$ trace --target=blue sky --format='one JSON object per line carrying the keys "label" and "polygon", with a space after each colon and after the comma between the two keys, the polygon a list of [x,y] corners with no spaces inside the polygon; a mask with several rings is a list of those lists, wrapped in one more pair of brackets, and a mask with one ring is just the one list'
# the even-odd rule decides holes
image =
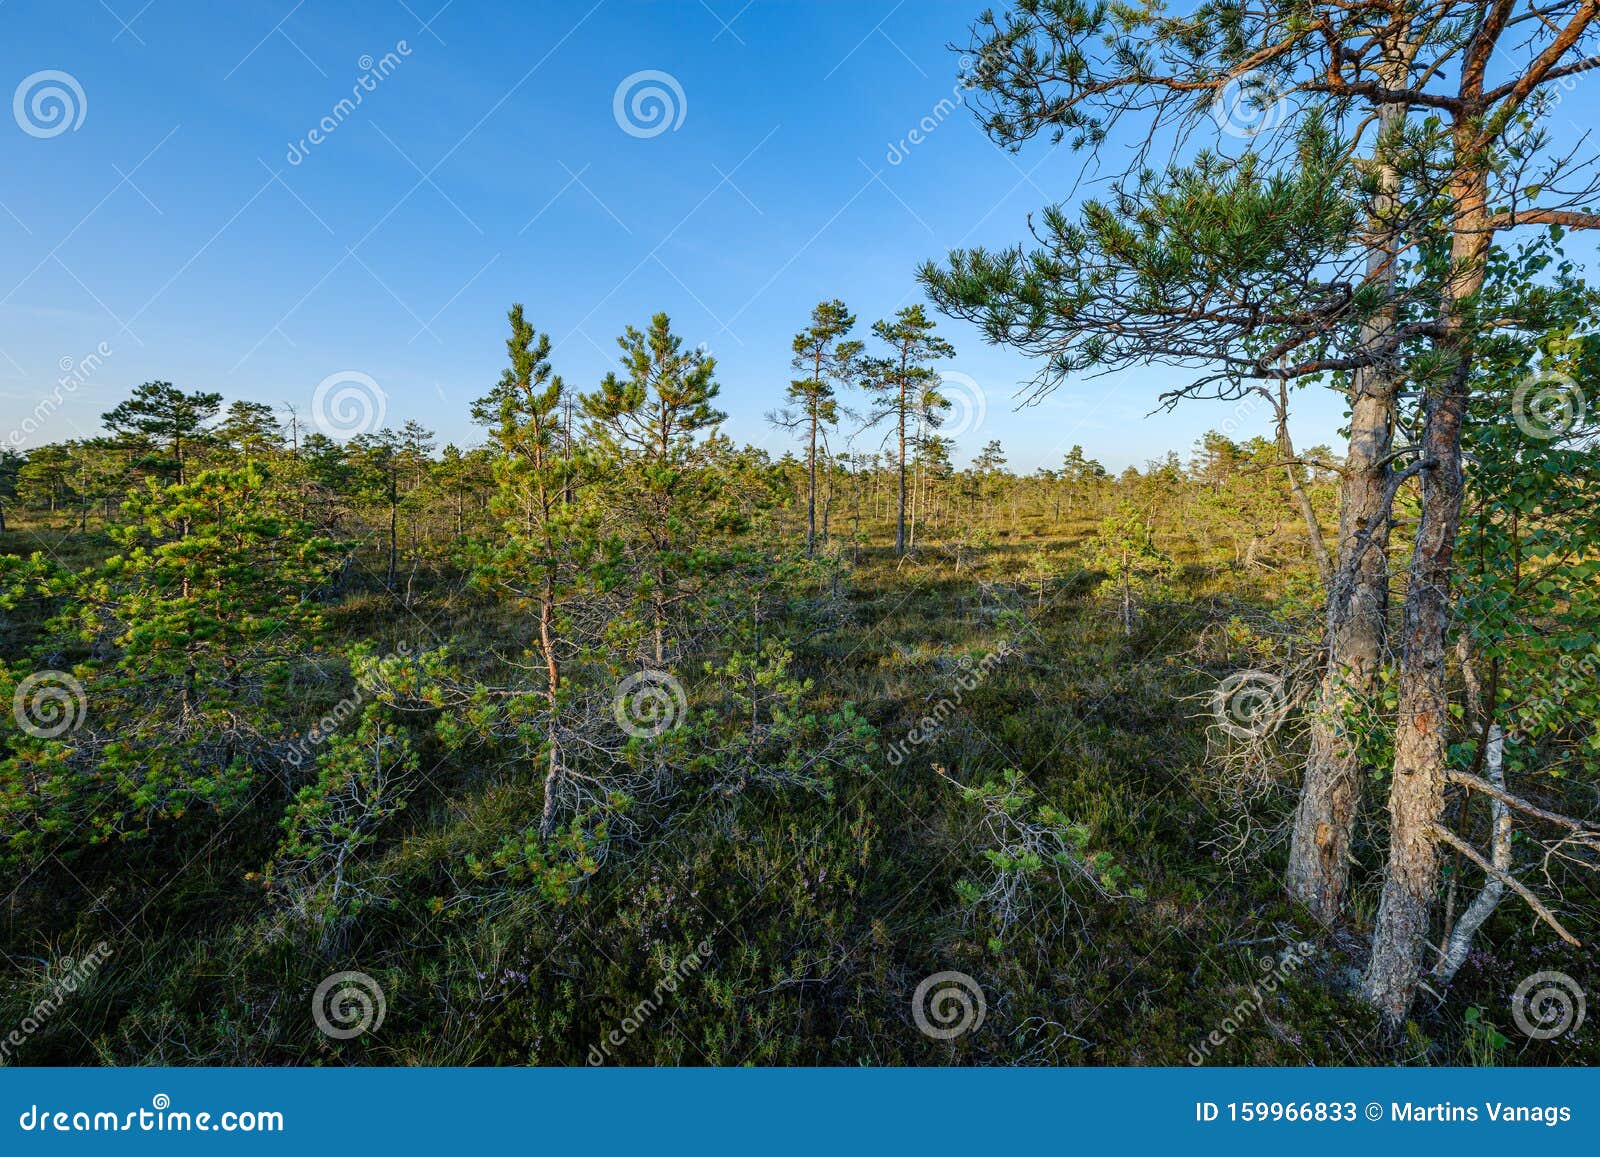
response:
{"label": "blue sky", "polygon": [[[914,266],[957,245],[1015,243],[1030,213],[1072,191],[1082,158],[1040,142],[1014,157],[989,144],[964,111],[948,117],[892,165],[888,153],[955,88],[957,42],[982,1],[630,0],[512,3],[501,0],[231,0],[0,0],[0,96],[45,69],[67,73],[81,90],[81,124],[49,136],[0,116],[0,429],[12,429],[55,387],[62,366],[110,350],[24,445],[96,432],[99,416],[145,379],[310,409],[317,383],[346,370],[367,375],[384,390],[388,425],[414,417],[460,445],[481,441],[467,408],[501,373],[506,308],[516,300],[555,341],[554,364],[570,384],[589,390],[615,362],[615,335],[665,309],[685,339],[716,354],[730,436],[780,450],[786,442],[764,422],[789,379],[789,341],[819,298],[843,297],[866,325],[919,298]],[[1053,464],[1076,441],[1115,469],[1178,449],[1230,418],[1229,405],[1193,402],[1175,414],[1144,417],[1177,374],[1158,367],[1082,383],[1018,412],[1012,398],[1033,369],[1013,352],[988,348],[968,326],[941,322],[960,355],[947,365],[983,392],[983,421],[966,418],[958,445],[963,457],[999,437],[1017,469]],[[613,112],[619,85],[644,70],[670,75],[675,128],[626,131]],[[1300,444],[1333,439],[1340,408],[1323,392],[1305,393],[1294,422]],[[1236,435],[1266,431],[1260,412],[1240,422]],[[337,126],[313,144],[307,134],[329,115]],[[367,75],[359,106],[334,112]]]}

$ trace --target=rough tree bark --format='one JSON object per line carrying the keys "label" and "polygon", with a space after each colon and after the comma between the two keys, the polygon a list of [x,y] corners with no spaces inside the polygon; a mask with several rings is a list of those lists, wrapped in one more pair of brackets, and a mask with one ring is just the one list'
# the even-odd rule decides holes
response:
{"label": "rough tree bark", "polygon": [[809,438],[807,464],[807,526],[805,552],[807,558],[814,557],[816,534],[817,454],[819,418],[814,400],[811,404],[809,419]]}
{"label": "rough tree bark", "polygon": [[907,389],[905,360],[902,356],[899,389],[899,400],[897,420],[898,444],[898,501],[896,531],[896,554],[903,557],[907,550],[907,444],[906,423]]}
{"label": "rough tree bark", "polygon": [[[1384,650],[1389,602],[1389,485],[1398,382],[1393,364],[1385,360],[1353,374],[1349,442],[1341,485],[1337,556],[1326,594],[1325,629],[1326,664],[1311,724],[1310,746],[1293,828],[1286,877],[1287,891],[1326,925],[1335,922],[1343,906],[1363,775],[1353,744],[1343,735],[1343,720],[1356,704],[1374,693]],[[1393,164],[1385,160],[1388,139],[1404,125],[1406,108],[1393,104],[1382,106],[1375,153],[1380,192],[1375,199],[1368,239],[1367,277],[1393,290],[1398,243],[1393,222],[1398,178]],[[1396,318],[1392,304],[1367,321],[1362,344],[1370,352],[1389,343]],[[1409,54],[1397,51],[1390,70],[1402,84]]]}
{"label": "rough tree bark", "polygon": [[[1449,708],[1445,663],[1447,617],[1450,609],[1453,553],[1462,507],[1461,433],[1470,387],[1477,320],[1473,316],[1494,231],[1521,224],[1560,222],[1578,228],[1594,228],[1600,221],[1588,213],[1538,210],[1490,213],[1490,180],[1505,144],[1504,135],[1537,87],[1551,80],[1594,69],[1595,59],[1578,51],[1581,40],[1600,15],[1600,0],[1581,0],[1535,12],[1552,40],[1518,77],[1486,93],[1485,77],[1502,35],[1512,22],[1512,0],[1499,0],[1484,7],[1461,62],[1450,131],[1453,156],[1447,198],[1451,244],[1449,270],[1440,301],[1442,380],[1430,389],[1426,409],[1421,517],[1407,587],[1394,768],[1390,791],[1390,848],[1364,992],[1392,1029],[1404,1021],[1420,979],[1439,870],[1438,842],[1467,854],[1471,848],[1442,825],[1444,788],[1453,776],[1447,764]],[[1576,941],[1533,894],[1507,874],[1501,878],[1570,944]],[[1468,857],[1492,874],[1495,867],[1472,852]]]}
{"label": "rough tree bark", "polygon": [[[1446,678],[1446,648],[1454,550],[1460,526],[1463,492],[1461,446],[1472,364],[1474,338],[1469,305],[1482,288],[1492,234],[1487,211],[1487,174],[1479,166],[1466,162],[1452,184],[1451,199],[1455,208],[1450,271],[1441,306],[1444,335],[1439,346],[1448,356],[1446,376],[1426,398],[1420,516],[1406,590],[1394,764],[1389,798],[1390,848],[1364,992],[1390,1026],[1400,1025],[1409,1010],[1422,972],[1439,867],[1436,827],[1443,811],[1447,772],[1449,700]],[[1476,126],[1459,122],[1455,131],[1458,156],[1477,157]]]}

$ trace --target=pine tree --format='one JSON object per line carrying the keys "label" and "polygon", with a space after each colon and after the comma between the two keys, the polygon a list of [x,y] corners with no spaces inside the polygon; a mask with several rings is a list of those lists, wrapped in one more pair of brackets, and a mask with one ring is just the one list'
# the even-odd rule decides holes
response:
{"label": "pine tree", "polygon": [[[940,307],[983,324],[988,335],[1046,356],[1047,385],[1080,368],[1166,360],[1217,367],[1174,396],[1192,396],[1218,385],[1237,398],[1249,379],[1285,381],[1323,373],[1351,400],[1350,440],[1341,495],[1340,537],[1324,611],[1327,660],[1290,848],[1286,887],[1328,924],[1339,918],[1346,889],[1363,776],[1339,724],[1375,694],[1384,656],[1390,576],[1386,552],[1396,493],[1415,476],[1423,499],[1407,577],[1398,694],[1408,726],[1398,731],[1389,807],[1396,826],[1365,991],[1393,1028],[1410,1010],[1425,950],[1436,865],[1432,833],[1443,805],[1450,711],[1445,635],[1464,492],[1462,442],[1478,341],[1501,322],[1478,308],[1496,233],[1526,226],[1599,230],[1592,156],[1557,152],[1537,125],[1578,77],[1591,72],[1599,8],[1590,0],[1559,0],[1517,17],[1513,5],[1456,0],[1425,8],[1395,0],[1325,11],[1309,21],[1293,6],[1211,6],[1183,15],[1067,1],[981,15],[974,30],[985,129],[1010,148],[1043,132],[1093,148],[1130,108],[1148,112],[1150,139],[1203,124],[1181,91],[1225,105],[1230,89],[1249,83],[1289,114],[1236,159],[1206,153],[1185,169],[1127,173],[1109,203],[1086,205],[1079,223],[1049,209],[1039,251],[963,252],[922,274]],[[1420,437],[1409,463],[1394,444],[1400,391],[1409,378],[1419,392]],[[1493,71],[1500,58],[1514,61],[1508,75]]]}
{"label": "pine tree", "polygon": [[260,457],[269,456],[283,448],[284,432],[271,406],[264,403],[240,400],[230,405],[216,431],[217,437],[247,462]]}
{"label": "pine tree", "polygon": [[0,533],[7,531],[6,512],[16,501],[18,493],[18,481],[19,475],[27,459],[21,454],[9,448],[0,450]]}
{"label": "pine tree", "polygon": [[854,378],[862,348],[861,342],[844,340],[857,321],[840,300],[823,301],[813,309],[810,325],[792,340],[792,367],[807,376],[791,381],[786,398],[793,408],[779,411],[771,420],[784,429],[801,431],[806,441],[806,557],[814,555],[817,533],[817,514],[819,449],[826,458],[827,432],[839,422],[839,407],[835,386]]}
{"label": "pine tree", "polygon": [[549,336],[535,331],[518,303],[509,312],[511,335],[506,342],[509,364],[495,388],[474,406],[474,418],[490,426],[501,453],[495,464],[497,488],[495,511],[501,516],[506,536],[485,573],[514,596],[531,602],[537,616],[537,653],[544,672],[543,695],[547,711],[544,798],[539,833],[541,840],[550,840],[556,826],[565,759],[558,724],[562,707],[564,641],[561,637],[563,605],[579,591],[583,559],[593,544],[589,531],[567,500],[575,463],[563,452],[563,406],[566,396],[562,379],[551,371]]}
{"label": "pine tree", "polygon": [[1145,597],[1159,597],[1167,592],[1178,571],[1175,562],[1157,547],[1143,517],[1125,505],[1121,510],[1103,520],[1097,532],[1087,545],[1089,563],[1105,575],[1100,590],[1115,597],[1124,633],[1131,636],[1139,600]]}
{"label": "pine tree", "polygon": [[216,417],[221,403],[221,394],[204,392],[185,393],[167,382],[146,382],[136,389],[133,396],[102,416],[102,420],[111,431],[131,441],[135,448],[164,449],[166,456],[149,458],[148,462],[163,473],[170,473],[178,484],[186,482],[188,462],[195,445],[207,437],[209,423]]}
{"label": "pine tree", "polygon": [[937,375],[930,362],[955,356],[954,347],[932,332],[935,326],[920,305],[903,308],[891,319],[874,322],[873,333],[891,348],[889,356],[873,357],[864,363],[865,387],[870,391],[874,408],[867,421],[868,428],[888,419],[894,424],[890,435],[895,439],[898,476],[898,502],[896,522],[896,554],[903,556],[908,548],[908,472],[909,452],[916,444],[919,419],[934,411],[943,399],[936,391]]}
{"label": "pine tree", "polygon": [[601,454],[620,468],[607,483],[619,510],[628,511],[649,614],[653,662],[661,668],[667,661],[671,617],[676,606],[691,595],[696,575],[704,566],[693,550],[694,520],[716,486],[703,470],[715,457],[703,437],[726,417],[712,405],[718,395],[714,359],[700,349],[685,349],[665,313],[655,314],[647,332],[630,326],[619,340],[625,377],[610,372],[594,393],[582,397],[582,409]]}
{"label": "pine tree", "polygon": [[326,938],[370,896],[365,889],[351,880],[360,853],[377,839],[380,828],[406,807],[406,799],[416,785],[419,759],[407,734],[384,720],[384,708],[373,704],[364,711],[354,733],[331,735],[317,758],[315,779],[300,789],[281,822],[284,836],[263,875],[265,884],[305,919],[323,926]]}
{"label": "pine tree", "polygon": [[40,653],[82,655],[71,672],[85,705],[75,728],[60,735],[8,734],[0,772],[0,802],[13,848],[41,850],[54,832],[80,831],[82,844],[147,836],[157,824],[203,807],[224,815],[250,799],[260,769],[277,767],[273,754],[282,725],[285,672],[321,639],[317,598],[339,566],[343,548],[292,516],[290,496],[256,466],[197,471],[187,483],[163,486],[152,478],[125,503],[127,522],[110,533],[120,552],[78,574],[52,575],[41,587],[66,608],[45,626]]}

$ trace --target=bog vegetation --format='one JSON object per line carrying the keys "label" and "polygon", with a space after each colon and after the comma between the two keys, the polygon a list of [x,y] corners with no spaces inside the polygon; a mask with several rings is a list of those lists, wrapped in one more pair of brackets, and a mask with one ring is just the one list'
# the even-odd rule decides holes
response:
{"label": "bog vegetation", "polygon": [[[104,415],[105,434],[0,457],[0,867],[1,1029],[23,1025],[0,1055],[27,1063],[783,1064],[1594,1063],[1600,1044],[1575,995],[1594,988],[1600,810],[1600,445],[1595,295],[1568,249],[1591,228],[1592,165],[1548,142],[1541,121],[1596,62],[1593,2],[1205,4],[1188,16],[1063,0],[1020,0],[972,26],[963,87],[986,132],[1011,149],[1045,138],[1096,153],[1114,124],[1152,146],[1099,200],[1047,209],[1018,249],[953,252],[918,271],[931,303],[868,321],[834,298],[796,319],[790,386],[770,399],[782,455],[727,440],[716,361],[658,314],[619,335],[616,368],[599,383],[566,383],[533,295],[508,313],[504,373],[470,407],[482,445],[444,445],[418,420],[384,426],[378,394],[354,384],[359,434],[335,440],[295,410],[149,381]],[[975,425],[941,366],[973,332],[1039,357],[1038,390],[1076,389],[1083,374],[1159,362],[1199,368],[1168,404],[1216,407],[1219,427],[1194,447],[1112,475],[1081,447],[1027,474]],[[311,994],[344,972],[361,972],[385,1010],[370,1032],[328,1032]],[[1295,447],[1287,427],[1297,390],[1346,399],[1340,445]],[[962,973],[962,1032],[929,1031],[925,980]]]}

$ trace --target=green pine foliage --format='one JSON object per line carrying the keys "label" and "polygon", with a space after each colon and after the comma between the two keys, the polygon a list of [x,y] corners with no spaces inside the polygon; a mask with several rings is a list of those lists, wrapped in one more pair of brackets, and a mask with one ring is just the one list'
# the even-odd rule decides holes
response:
{"label": "green pine foliage", "polygon": [[[15,884],[0,940],[20,975],[0,991],[0,1015],[22,1017],[43,983],[26,962],[107,940],[128,946],[18,1054],[29,1063],[582,1064],[673,975],[668,1008],[598,1056],[622,1064],[1181,1064],[1260,980],[1260,962],[1320,933],[1275,883],[1304,742],[1304,674],[1317,653],[1322,580],[1275,441],[1212,430],[1193,447],[1114,474],[1079,446],[1031,473],[997,440],[945,428],[936,364],[953,353],[918,306],[873,327],[874,355],[850,340],[852,315],[830,299],[796,340],[789,406],[799,453],[779,458],[723,434],[715,361],[658,317],[621,337],[622,366],[585,394],[555,372],[561,354],[517,306],[509,312],[505,370],[471,409],[487,443],[445,447],[416,422],[336,442],[248,401],[227,408],[156,383],[117,409],[117,437],[40,447],[0,472],[0,692],[17,710],[0,739],[0,866]],[[1504,729],[1504,780],[1554,814],[1589,815],[1597,765],[1596,443],[1587,417],[1548,436],[1525,429],[1530,364],[1560,383],[1595,380],[1594,299],[1552,242],[1494,256],[1499,326],[1477,365],[1450,675],[1460,688],[1451,767],[1478,775],[1486,722]],[[1228,1063],[1503,1061],[1511,1038],[1497,1009],[1547,944],[1508,903],[1481,930],[1478,950],[1404,1040],[1384,1037],[1350,983],[1359,955],[1326,940],[1227,1044]],[[300,995],[354,967],[383,985],[390,1010],[382,1032],[337,1042],[318,1032]],[[1260,742],[1219,742],[1208,699],[1222,680],[1249,667],[1282,678],[1281,728]],[[1530,823],[1513,845],[1517,873],[1550,872],[1585,943],[1596,934],[1583,828],[1553,855]],[[959,970],[986,994],[982,1029],[947,1041],[919,1032],[909,1003],[923,978]],[[1317,530],[1332,535],[1340,463],[1313,447],[1298,469]],[[1380,777],[1396,707],[1380,701],[1350,723]],[[1592,1036],[1516,1044],[1541,1063],[1594,1061]],[[833,431],[878,419],[879,453],[835,453]],[[1458,860],[1444,883],[1465,909],[1482,875]],[[1462,799],[1461,830],[1482,842],[1492,816]],[[1370,926],[1376,896],[1358,887],[1349,920]],[[1381,829],[1352,850],[1369,868],[1381,855]]]}

